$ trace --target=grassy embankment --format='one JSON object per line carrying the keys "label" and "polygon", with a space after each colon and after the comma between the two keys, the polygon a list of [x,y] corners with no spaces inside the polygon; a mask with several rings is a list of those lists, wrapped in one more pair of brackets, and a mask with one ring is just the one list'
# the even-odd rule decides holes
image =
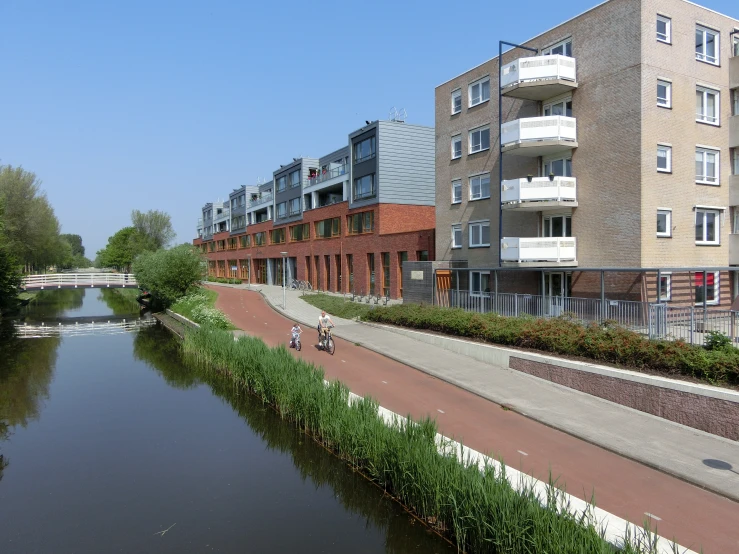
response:
{"label": "grassy embankment", "polygon": [[231,330],[237,329],[230,321],[226,315],[214,306],[218,296],[218,292],[205,288],[199,288],[178,300],[169,308],[174,312],[183,316],[190,320],[202,325],[209,325],[218,329]]}

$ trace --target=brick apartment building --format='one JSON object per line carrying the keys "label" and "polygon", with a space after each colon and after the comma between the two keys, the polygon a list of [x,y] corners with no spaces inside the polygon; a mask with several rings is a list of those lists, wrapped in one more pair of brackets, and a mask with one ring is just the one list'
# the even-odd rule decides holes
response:
{"label": "brick apartment building", "polygon": [[[225,204],[210,203],[203,206],[203,219],[198,222],[198,237],[194,241],[208,257],[209,275],[239,278],[246,282],[282,285],[283,271],[289,284],[294,279],[310,282],[314,289],[402,298],[403,291],[402,262],[407,261],[427,261],[435,259],[435,230],[434,129],[398,121],[375,121],[350,134],[346,146],[320,158],[296,158],[274,171],[272,181],[234,190]],[[229,227],[223,229],[213,207],[230,213]]]}
{"label": "brick apartment building", "polygon": [[[460,287],[475,296],[491,292],[493,275],[507,290],[547,296],[593,296],[600,293],[600,276],[577,268],[632,268],[725,267],[739,263],[739,21],[684,0],[609,0],[523,44],[536,52],[518,48],[503,54],[502,80],[497,57],[437,86],[435,93],[436,149],[436,257],[470,269],[454,273]],[[658,274],[623,273],[609,276],[608,294],[614,298],[648,301],[660,300],[729,305],[738,288],[729,272],[701,273],[673,275],[667,271]],[[500,265],[506,268],[543,268],[539,271],[487,271]],[[499,90],[502,97],[502,126],[498,114]],[[500,149],[503,162],[502,184],[499,180]],[[500,212],[502,216],[502,239],[499,233]]]}

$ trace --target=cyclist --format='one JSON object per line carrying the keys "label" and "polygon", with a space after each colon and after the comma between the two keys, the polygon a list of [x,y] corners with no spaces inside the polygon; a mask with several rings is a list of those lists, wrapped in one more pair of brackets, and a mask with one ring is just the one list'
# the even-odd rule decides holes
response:
{"label": "cyclist", "polygon": [[292,348],[296,346],[296,340],[300,338],[299,337],[302,332],[302,330],[297,322],[296,322],[292,328],[291,331],[292,338],[291,340],[290,347]]}
{"label": "cyclist", "polygon": [[319,341],[326,336],[329,326],[334,327],[335,325],[331,318],[327,315],[325,311],[322,311],[319,317],[318,325],[319,335]]}

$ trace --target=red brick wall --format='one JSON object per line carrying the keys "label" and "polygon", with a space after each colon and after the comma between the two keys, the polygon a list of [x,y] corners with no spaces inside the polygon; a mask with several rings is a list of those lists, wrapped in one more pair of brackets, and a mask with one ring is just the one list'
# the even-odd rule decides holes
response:
{"label": "red brick wall", "polygon": [[388,204],[379,204],[379,219],[380,223],[379,232],[382,235],[409,232],[414,232],[420,229],[435,229],[435,206],[423,206]]}

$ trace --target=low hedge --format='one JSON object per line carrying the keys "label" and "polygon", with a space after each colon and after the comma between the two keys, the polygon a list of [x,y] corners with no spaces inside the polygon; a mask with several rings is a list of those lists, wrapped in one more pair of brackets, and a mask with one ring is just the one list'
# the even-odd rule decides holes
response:
{"label": "low hedge", "polygon": [[228,278],[208,276],[205,281],[214,282],[228,284],[241,284],[243,280],[235,278]]}
{"label": "low hedge", "polygon": [[310,304],[316,307],[326,311],[333,316],[348,319],[360,318],[373,309],[372,305],[364,303],[353,302],[349,302],[340,297],[317,293],[302,296],[301,299]]}

